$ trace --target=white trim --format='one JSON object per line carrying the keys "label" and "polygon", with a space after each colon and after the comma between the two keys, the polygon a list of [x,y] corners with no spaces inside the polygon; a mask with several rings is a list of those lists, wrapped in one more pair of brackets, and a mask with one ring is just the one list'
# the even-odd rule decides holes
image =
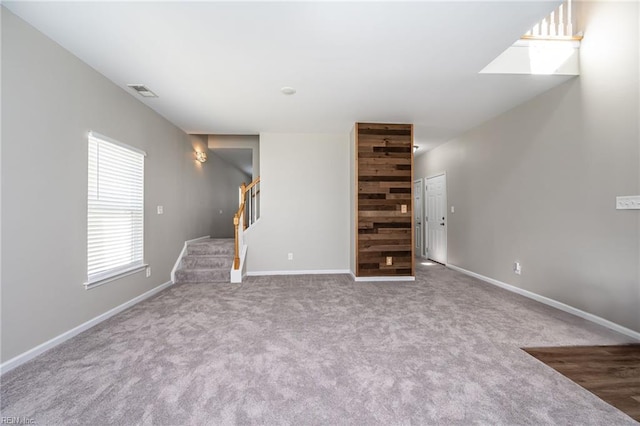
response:
{"label": "white trim", "polygon": [[577,316],[610,329],[640,341],[640,333],[603,318],[563,303],[555,300],[509,284],[472,272],[451,264],[447,264],[446,267],[481,280],[488,283],[539,302],[563,311]]}
{"label": "white trim", "polygon": [[170,277],[172,282],[175,283],[175,274],[186,251],[187,247],[189,243],[210,238],[210,234],[206,236],[200,237],[193,239],[185,241],[184,245],[176,261],[172,270],[171,271]]}
{"label": "white trim", "polygon": [[353,279],[357,282],[404,282],[415,281],[415,276],[382,276],[360,277],[355,277],[352,273]]}
{"label": "white trim", "polygon": [[446,171],[442,171],[444,172],[439,172],[435,174],[428,176],[427,176],[423,179],[425,180],[441,176],[446,176]]}
{"label": "white trim", "polygon": [[[444,262],[441,262],[446,265],[448,261],[448,225],[450,217],[450,211],[448,203],[448,180],[446,170],[437,174],[424,178],[424,183],[423,187],[424,193],[424,205],[426,209],[428,200],[427,193],[427,187],[428,189],[427,181],[430,179],[442,176],[444,177],[445,184],[444,193],[445,221],[445,239]],[[424,251],[426,257],[429,258],[428,235],[428,230],[427,221],[423,219],[424,227],[424,240],[423,245],[428,245]],[[423,216],[426,217],[426,210]]]}
{"label": "white trim", "polygon": [[335,270],[302,270],[280,271],[253,271],[245,273],[248,276],[263,276],[286,275],[312,275],[335,274],[349,274],[352,272],[347,269],[337,269]]}
{"label": "white trim", "polygon": [[3,374],[27,362],[41,354],[70,339],[92,327],[112,317],[117,314],[171,286],[173,282],[169,281],[154,288],[86,322],[51,339],[11,359],[5,362],[0,365],[0,374]]}
{"label": "white trim", "polygon": [[354,281],[359,282],[404,282],[415,281],[415,276],[386,276],[364,277],[356,277],[353,271],[349,271],[349,275],[351,276]]}
{"label": "white trim", "polygon": [[102,275],[101,279],[95,277],[88,281],[84,283],[85,289],[88,290],[95,288],[112,281],[117,280],[126,276],[134,274],[142,271],[146,269],[149,265],[144,263],[133,266],[128,267],[122,270],[113,270],[107,271],[109,274],[98,274],[99,277]]}
{"label": "white trim", "polygon": [[127,144],[123,143],[119,141],[103,135],[97,132],[93,131],[88,131],[88,137],[105,141],[113,144],[130,150],[142,155],[146,157],[148,155],[145,151]]}

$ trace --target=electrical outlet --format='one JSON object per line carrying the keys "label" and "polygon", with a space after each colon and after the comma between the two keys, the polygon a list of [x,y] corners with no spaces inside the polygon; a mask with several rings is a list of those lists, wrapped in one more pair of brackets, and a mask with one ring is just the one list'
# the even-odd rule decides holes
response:
{"label": "electrical outlet", "polygon": [[401,207],[401,213],[407,213],[407,206],[406,204],[402,204]]}
{"label": "electrical outlet", "polygon": [[293,253],[288,253],[288,259],[289,261],[293,260]]}
{"label": "electrical outlet", "polygon": [[157,208],[157,213],[158,215],[162,215],[163,213],[163,207],[162,205],[158,205]]}
{"label": "electrical outlet", "polygon": [[520,262],[514,262],[513,266],[513,270],[515,274],[520,275],[521,275],[521,266]]}
{"label": "electrical outlet", "polygon": [[393,258],[391,256],[387,256],[386,259],[386,265],[388,266],[392,266],[393,264]]}
{"label": "electrical outlet", "polygon": [[152,267],[148,266],[146,268],[146,277],[150,277],[151,275],[151,268]]}

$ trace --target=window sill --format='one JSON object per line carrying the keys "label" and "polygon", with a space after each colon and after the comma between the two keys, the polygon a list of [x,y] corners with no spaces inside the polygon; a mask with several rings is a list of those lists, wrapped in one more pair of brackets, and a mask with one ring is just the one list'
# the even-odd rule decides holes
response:
{"label": "window sill", "polygon": [[148,267],[148,264],[139,264],[123,270],[119,270],[108,275],[95,278],[84,283],[85,289],[88,290],[102,285],[112,281],[117,280],[126,276],[134,274],[140,272],[144,270]]}

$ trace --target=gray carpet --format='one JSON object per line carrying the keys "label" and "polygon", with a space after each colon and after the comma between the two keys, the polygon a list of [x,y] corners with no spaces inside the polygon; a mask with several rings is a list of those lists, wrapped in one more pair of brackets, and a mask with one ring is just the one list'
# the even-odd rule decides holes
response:
{"label": "gray carpet", "polygon": [[518,348],[535,346],[617,344],[630,339],[575,317],[493,287],[440,266],[419,267],[416,283],[355,283],[347,276],[250,277],[244,284],[181,284],[173,287],[86,332],[2,377],[2,415],[34,418],[38,424],[128,425],[283,424],[309,425],[480,424],[500,425],[549,424],[612,425],[637,424],[624,414]]}

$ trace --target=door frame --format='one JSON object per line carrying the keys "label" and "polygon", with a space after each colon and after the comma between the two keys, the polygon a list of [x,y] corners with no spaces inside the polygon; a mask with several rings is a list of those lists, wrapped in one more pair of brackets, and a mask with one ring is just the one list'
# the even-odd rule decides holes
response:
{"label": "door frame", "polygon": [[[427,223],[426,219],[427,205],[428,199],[426,195],[427,191],[427,180],[430,179],[442,176],[444,177],[444,188],[443,201],[445,208],[444,245],[444,265],[448,265],[448,233],[449,211],[447,192],[447,175],[446,170],[442,172],[436,173],[425,177],[423,186],[424,192],[424,201],[423,203],[425,207],[423,210],[423,223]],[[428,241],[428,226],[424,226],[424,232],[423,241]],[[423,242],[423,250],[425,258],[429,258],[428,253],[428,249],[425,249]]]}
{"label": "door frame", "polygon": [[[421,232],[421,244],[419,253],[414,253],[414,256],[418,256],[421,258],[426,258],[425,239],[426,235],[425,226],[425,222],[424,220],[426,209],[425,210],[426,202],[425,197],[426,193],[425,189],[425,178],[418,178],[413,181],[414,187],[416,183],[420,182],[421,188],[421,204],[420,208]],[[413,199],[415,203],[415,193]],[[414,210],[417,209],[414,204]],[[414,227],[417,226],[414,222]],[[415,229],[413,232],[415,233]]]}

